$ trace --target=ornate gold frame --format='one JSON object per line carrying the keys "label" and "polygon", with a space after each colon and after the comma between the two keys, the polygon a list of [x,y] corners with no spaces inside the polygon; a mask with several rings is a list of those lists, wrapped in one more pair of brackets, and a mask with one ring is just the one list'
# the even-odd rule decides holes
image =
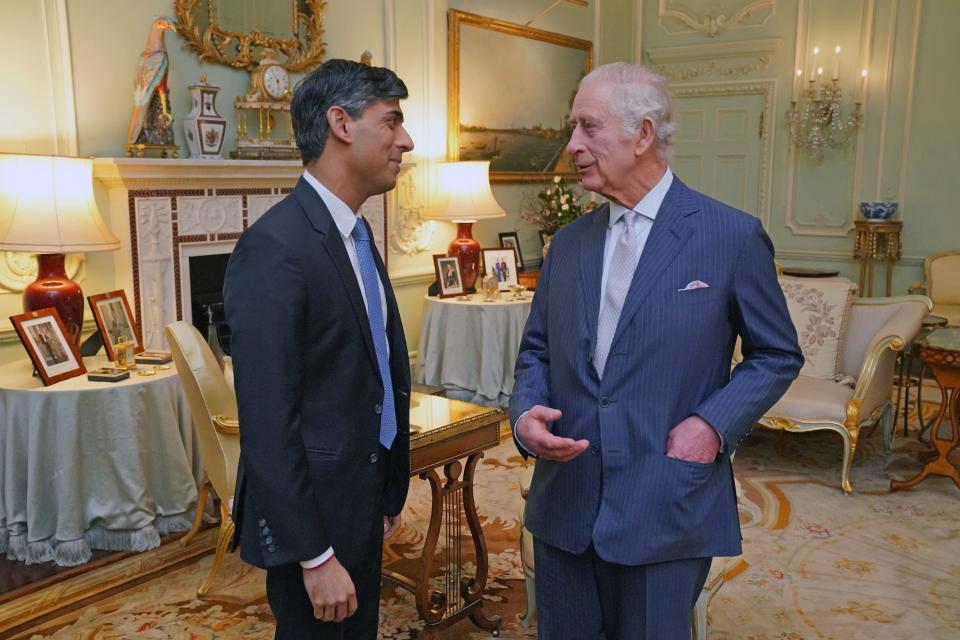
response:
{"label": "ornate gold frame", "polygon": [[[593,69],[593,45],[590,41],[465,12],[449,9],[448,16],[448,158],[454,161],[459,160],[459,129],[460,59],[461,25],[467,25],[491,30],[510,35],[528,38],[547,43],[583,50],[586,54],[586,73]],[[544,172],[514,172],[490,171],[490,180],[496,182],[519,182],[543,181],[555,174]],[[564,173],[568,177],[576,177],[576,173]]]}
{"label": "ornate gold frame", "polygon": [[[210,25],[201,33],[197,18],[201,2],[211,0],[175,0],[176,30],[197,53],[200,61],[208,60],[237,68],[253,69],[258,65],[261,56],[254,55],[253,48],[272,49],[286,56],[283,66],[291,72],[305,71],[314,67],[322,60],[326,52],[326,45],[323,41],[323,11],[326,6],[326,0],[293,0],[291,4],[293,22],[292,37],[284,39],[268,37],[258,31],[239,33],[221,29],[215,19],[215,10],[211,12]],[[299,11],[299,2],[304,2],[310,10],[310,14]],[[301,35],[301,23],[306,27]]]}

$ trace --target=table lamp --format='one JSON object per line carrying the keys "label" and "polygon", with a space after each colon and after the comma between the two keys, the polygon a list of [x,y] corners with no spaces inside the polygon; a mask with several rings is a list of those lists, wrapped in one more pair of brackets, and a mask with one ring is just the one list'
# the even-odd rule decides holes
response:
{"label": "table lamp", "polygon": [[94,198],[92,176],[93,158],[10,154],[0,154],[0,250],[26,252],[37,254],[38,278],[24,289],[23,302],[25,312],[55,306],[74,342],[79,341],[84,312],[84,298],[80,286],[66,275],[64,266],[66,253],[82,253],[117,249],[121,244],[102,219]]}
{"label": "table lamp", "polygon": [[443,162],[438,164],[438,199],[427,218],[458,223],[457,236],[448,247],[448,256],[458,256],[461,264],[463,285],[465,289],[473,289],[478,274],[480,257],[480,244],[472,238],[471,227],[476,220],[504,217],[506,213],[493,196],[489,181],[489,161],[464,161],[460,162]]}

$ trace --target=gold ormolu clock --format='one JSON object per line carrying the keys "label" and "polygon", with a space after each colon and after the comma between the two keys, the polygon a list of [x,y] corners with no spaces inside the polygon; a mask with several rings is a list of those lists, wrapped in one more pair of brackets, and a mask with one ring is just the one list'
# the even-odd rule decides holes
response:
{"label": "gold ormolu clock", "polygon": [[[300,157],[294,138],[289,118],[291,95],[290,78],[286,68],[276,59],[276,52],[268,49],[264,53],[258,65],[252,72],[247,95],[237,97],[235,104],[237,115],[237,150],[231,153],[232,158],[259,159],[295,159]],[[277,117],[283,114],[282,118],[287,121],[288,137],[283,139],[274,139],[274,133],[277,128]],[[256,112],[257,124],[255,136],[251,136],[246,117],[252,112]]]}

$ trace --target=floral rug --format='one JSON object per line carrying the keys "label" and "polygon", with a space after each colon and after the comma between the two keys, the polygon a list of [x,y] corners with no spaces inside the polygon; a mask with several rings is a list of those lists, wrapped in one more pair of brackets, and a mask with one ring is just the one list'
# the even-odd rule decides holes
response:
{"label": "floral rug", "polygon": [[[889,479],[910,477],[921,468],[917,456],[927,448],[914,438],[897,437],[894,454],[884,454],[879,431],[862,437],[853,470],[854,495],[845,497],[839,488],[840,443],[837,436],[824,432],[798,435],[757,431],[738,452],[734,466],[742,487],[743,557],[719,560],[727,580],[710,605],[709,638],[771,640],[915,638],[935,639],[960,638],[960,492],[948,478],[931,478],[908,492],[889,493]],[[272,638],[273,622],[264,594],[263,573],[241,563],[236,555],[228,555],[208,598],[198,601],[194,592],[210,567],[210,555],[17,633],[13,638],[84,640],[181,638],[195,640]],[[527,630],[518,619],[527,606],[518,550],[521,505],[517,482],[522,461],[508,439],[487,454],[478,467],[476,497],[488,545],[491,568],[484,608],[487,614],[500,616],[502,638],[536,638],[535,624]],[[464,621],[429,631],[417,620],[413,595],[387,584],[382,591],[380,635],[382,639],[448,638],[452,640],[490,638],[490,634]],[[401,533],[385,550],[385,564],[395,570],[409,574],[415,564],[430,510],[427,483],[414,479]]]}

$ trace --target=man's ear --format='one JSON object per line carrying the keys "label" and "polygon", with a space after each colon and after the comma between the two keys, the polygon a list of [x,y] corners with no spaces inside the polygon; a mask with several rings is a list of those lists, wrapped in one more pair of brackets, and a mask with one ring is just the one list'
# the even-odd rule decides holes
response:
{"label": "man's ear", "polygon": [[642,156],[655,145],[656,139],[656,126],[651,118],[645,117],[642,121],[640,127],[635,136],[635,156]]}
{"label": "man's ear", "polygon": [[353,120],[346,111],[340,106],[332,106],[326,111],[326,116],[331,135],[345,143],[349,143],[352,137],[349,125]]}

